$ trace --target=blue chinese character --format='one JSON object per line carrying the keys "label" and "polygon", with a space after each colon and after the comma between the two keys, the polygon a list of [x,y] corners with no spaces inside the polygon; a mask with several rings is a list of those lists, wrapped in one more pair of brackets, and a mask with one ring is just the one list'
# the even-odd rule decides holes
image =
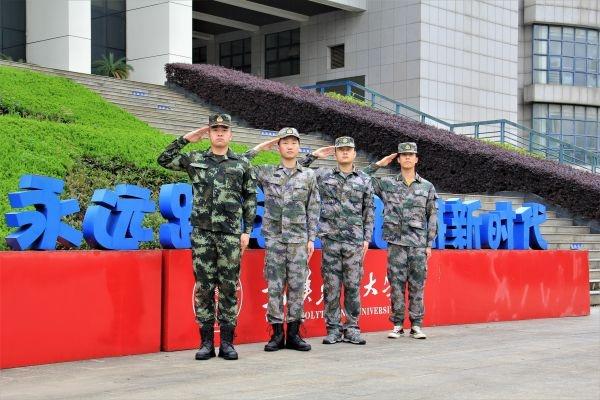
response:
{"label": "blue chinese character", "polygon": [[512,207],[512,202],[508,201],[500,201],[496,203],[496,209],[492,212],[497,215],[500,221],[500,230],[499,234],[500,238],[500,242],[497,248],[500,249],[515,249],[514,243],[513,226],[514,222],[515,214]]}
{"label": "blue chinese character", "polygon": [[445,238],[447,226],[444,221],[445,203],[444,199],[436,199],[437,207],[437,235],[432,244],[432,248],[439,249],[445,249]]}
{"label": "blue chinese character", "polygon": [[155,212],[155,204],[150,198],[151,193],[148,189],[132,185],[122,184],[116,186],[114,191],[103,189],[95,190],[92,199],[93,205],[87,209],[83,223],[83,235],[90,246],[94,248],[122,250],[139,249],[139,242],[151,241],[153,237],[152,229],[143,227],[143,220],[146,213]]}
{"label": "blue chinese character", "polygon": [[540,225],[547,220],[546,209],[544,205],[536,203],[524,203],[523,206],[517,209],[514,221],[514,249],[538,249],[543,250],[548,248],[548,244],[542,236],[540,230]]}
{"label": "blue chinese character", "polygon": [[506,226],[502,227],[500,219],[500,213],[494,211],[481,215],[482,220],[481,231],[481,242],[482,248],[491,249],[498,249],[499,246],[502,239],[503,231],[506,232]]}
{"label": "blue chinese character", "polygon": [[63,192],[64,182],[59,179],[36,175],[25,175],[20,178],[19,189],[26,189],[27,191],[9,193],[8,197],[10,205],[14,208],[20,208],[34,206],[35,210],[5,213],[6,222],[9,227],[15,227],[20,228],[6,237],[6,243],[12,250],[25,250],[29,248],[39,250],[50,250],[55,249],[57,241],[67,247],[79,247],[82,239],[82,233],[60,220],[64,217],[79,211],[79,205],[76,199],[60,200],[59,195]]}
{"label": "blue chinese character", "polygon": [[387,242],[383,238],[384,209],[384,205],[382,200],[378,196],[374,195],[374,199],[373,197],[375,207],[374,214],[374,229],[371,244],[374,248],[379,249],[387,249]]}
{"label": "blue chinese character", "polygon": [[161,214],[168,222],[161,225],[159,229],[159,240],[162,247],[171,249],[178,248],[191,248],[191,243],[190,236],[192,229],[190,219],[193,201],[192,196],[192,185],[185,183],[162,185],[159,195],[159,207]]}
{"label": "blue chinese character", "polygon": [[444,248],[465,249],[463,248],[474,249],[481,249],[480,236],[480,232],[481,218],[473,215],[473,212],[481,208],[481,203],[478,199],[464,202],[457,198],[447,199],[444,206],[443,222],[446,226],[444,238]]}
{"label": "blue chinese character", "polygon": [[257,187],[257,193],[256,197],[257,203],[256,215],[250,237],[251,241],[252,247],[265,248],[265,240],[261,232],[262,221],[264,213],[264,194],[262,190]]}

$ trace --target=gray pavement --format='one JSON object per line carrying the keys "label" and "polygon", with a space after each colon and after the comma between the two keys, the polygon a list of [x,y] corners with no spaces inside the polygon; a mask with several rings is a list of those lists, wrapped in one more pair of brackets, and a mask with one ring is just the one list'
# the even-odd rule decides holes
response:
{"label": "gray pavement", "polygon": [[4,370],[0,372],[0,396],[1,400],[16,399],[261,399],[324,399],[357,398],[418,400],[423,399],[582,399],[600,400],[600,308],[594,307],[589,317],[551,319],[427,328],[429,339],[422,341],[406,338],[394,340],[387,339],[384,332],[366,334],[367,346],[357,346],[343,343],[327,346],[321,344],[321,338],[308,339],[314,348],[309,354],[285,350],[274,353],[264,353],[262,344],[239,345],[240,361],[225,361],[218,358],[202,362],[194,361],[194,351],[185,351],[93,360]]}

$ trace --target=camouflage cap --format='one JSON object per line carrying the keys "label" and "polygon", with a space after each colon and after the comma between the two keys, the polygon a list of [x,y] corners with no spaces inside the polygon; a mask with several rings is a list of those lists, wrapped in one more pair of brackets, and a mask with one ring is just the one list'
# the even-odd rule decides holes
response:
{"label": "camouflage cap", "polygon": [[335,148],[344,147],[350,147],[354,148],[355,144],[353,138],[351,137],[345,136],[341,136],[343,137],[338,137],[335,141]]}
{"label": "camouflage cap", "polygon": [[228,114],[215,114],[209,116],[209,126],[213,127],[214,126],[223,126],[230,127],[231,125],[231,116]]}
{"label": "camouflage cap", "polygon": [[413,142],[403,142],[405,143],[400,143],[398,146],[398,153],[402,154],[403,153],[412,153],[417,154],[417,144]]}
{"label": "camouflage cap", "polygon": [[295,137],[299,140],[300,140],[300,136],[298,130],[295,128],[290,127],[286,127],[279,130],[277,137],[278,139],[282,139],[291,136]]}

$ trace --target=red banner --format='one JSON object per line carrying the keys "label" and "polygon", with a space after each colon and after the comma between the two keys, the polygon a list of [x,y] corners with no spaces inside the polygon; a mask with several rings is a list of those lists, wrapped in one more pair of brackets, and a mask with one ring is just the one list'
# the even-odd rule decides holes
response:
{"label": "red banner", "polygon": [[[434,251],[428,263],[428,277],[425,290],[426,326],[538,318],[589,315],[589,275],[587,251]],[[168,351],[195,348],[198,344],[198,327],[194,320],[192,295],[194,285],[190,250],[164,250],[163,280],[164,284],[162,349]],[[239,293],[239,314],[235,343],[266,341],[269,336],[269,327],[266,321],[267,285],[263,277],[264,250],[248,250],[243,259]],[[363,331],[380,331],[392,328],[388,319],[390,308],[390,287],[386,279],[387,255],[386,250],[369,250],[365,262],[365,272],[361,285],[361,310],[360,325]],[[307,337],[325,335],[323,313],[322,282],[320,271],[321,252],[317,250],[311,260],[305,295],[305,325]]]}

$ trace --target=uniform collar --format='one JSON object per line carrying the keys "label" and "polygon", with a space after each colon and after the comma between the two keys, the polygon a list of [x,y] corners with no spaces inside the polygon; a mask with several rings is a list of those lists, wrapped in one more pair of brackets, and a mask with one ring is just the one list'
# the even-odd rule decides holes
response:
{"label": "uniform collar", "polygon": [[[225,160],[230,159],[239,159],[238,155],[236,154],[229,148],[226,154],[223,156]],[[215,159],[220,156],[214,154],[212,151],[213,150],[209,148],[206,153],[207,156],[212,158]]]}
{"label": "uniform collar", "polygon": [[[352,171],[347,175],[358,175],[355,165],[353,163]],[[336,165],[334,169],[334,172],[340,174],[340,175],[344,173],[340,170],[339,165]]]}
{"label": "uniform collar", "polygon": [[[295,169],[300,172],[304,171],[303,170],[303,167],[297,162],[296,161]],[[277,168],[279,170],[287,168],[285,167],[280,163]]]}
{"label": "uniform collar", "polygon": [[[415,173],[415,182],[422,183],[422,178],[420,177],[418,173]],[[401,173],[400,173],[396,176],[396,179],[397,181],[401,181],[405,183],[404,179]]]}

